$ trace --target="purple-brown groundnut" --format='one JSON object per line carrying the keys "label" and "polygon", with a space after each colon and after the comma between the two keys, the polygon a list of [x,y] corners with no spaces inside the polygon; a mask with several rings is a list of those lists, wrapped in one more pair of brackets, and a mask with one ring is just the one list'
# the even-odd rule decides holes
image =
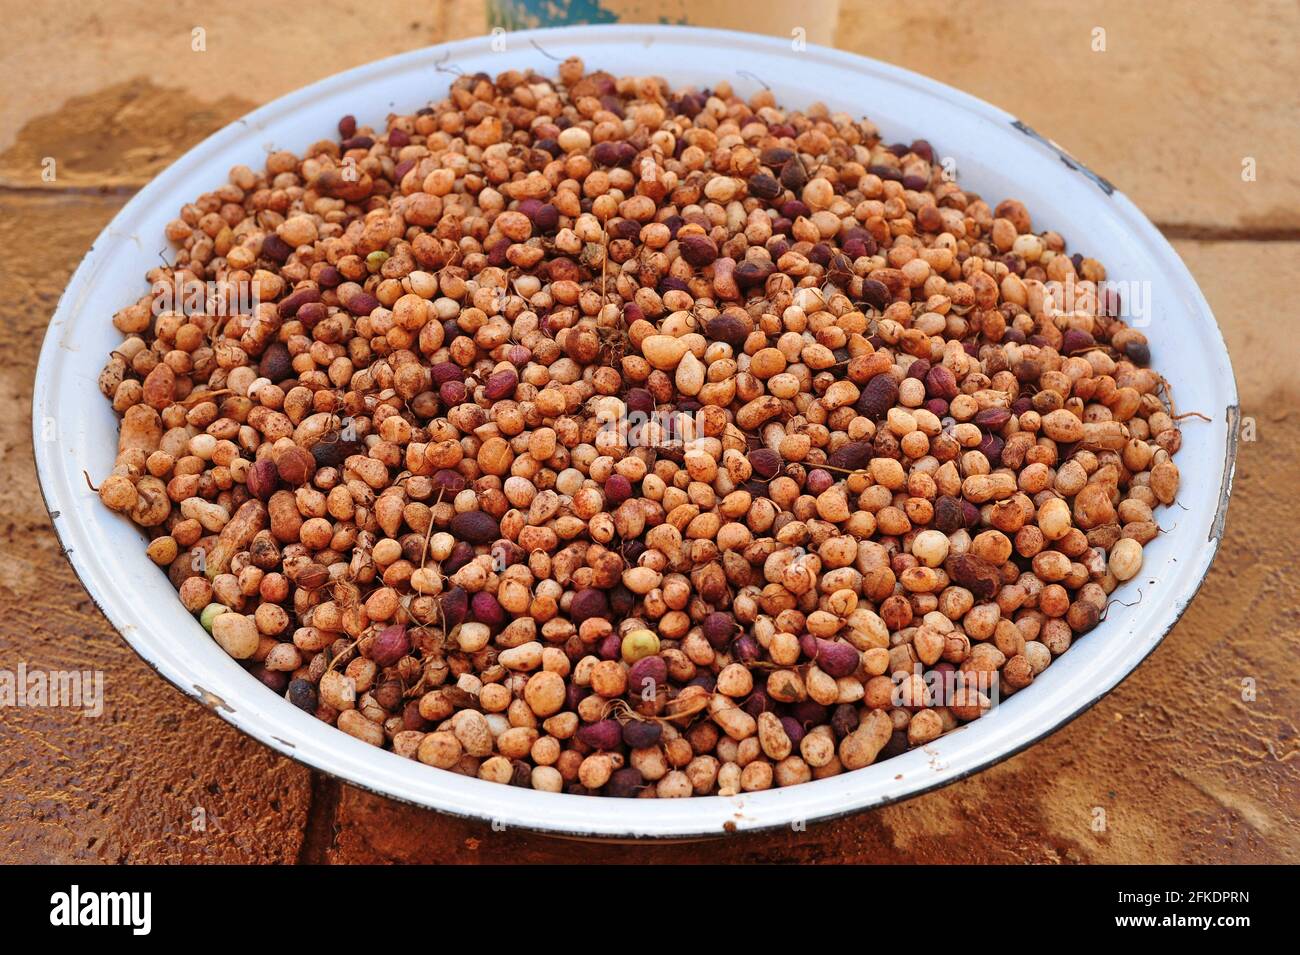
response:
{"label": "purple-brown groundnut", "polygon": [[620,474],[613,474],[605,481],[604,492],[607,503],[612,507],[620,504],[632,496],[632,486],[628,478]]}
{"label": "purple-brown groundnut", "polygon": [[788,714],[803,726],[809,727],[826,723],[829,716],[829,711],[827,706],[811,700],[806,700],[791,705]]}
{"label": "purple-brown groundnut", "polygon": [[495,597],[489,593],[482,591],[474,594],[471,600],[471,611],[474,619],[491,627],[501,627],[506,621],[507,615]]}
{"label": "purple-brown groundnut", "polygon": [[750,695],[746,698],[741,707],[746,713],[756,718],[761,713],[774,710],[775,705],[763,687],[756,687]]}
{"label": "purple-brown groundnut", "polygon": [[827,465],[832,468],[851,471],[865,467],[873,456],[874,447],[870,441],[850,441],[832,453],[827,460]]}
{"label": "purple-brown groundnut", "polygon": [[597,646],[597,655],[604,660],[616,660],[621,658],[621,638],[616,632],[609,634],[603,638]]}
{"label": "purple-brown groundnut", "polygon": [[450,554],[442,563],[442,568],[445,573],[453,574],[471,561],[475,555],[473,546],[465,541],[457,541],[453,546]]}
{"label": "purple-brown groundnut", "polygon": [[444,381],[439,387],[439,397],[445,406],[451,407],[466,402],[468,395],[468,389],[463,380]]}
{"label": "purple-brown groundnut", "polygon": [[580,703],[593,692],[590,687],[570,683],[566,687],[565,705],[566,709],[576,711]]}
{"label": "purple-brown groundnut", "polygon": [[457,494],[466,487],[466,479],[460,472],[450,469],[440,469],[431,476],[431,483],[435,493],[441,491],[445,496]]}
{"label": "purple-brown groundnut", "polygon": [[628,694],[634,697],[643,697],[648,691],[652,697],[657,689],[666,686],[668,679],[667,665],[663,658],[657,655],[642,657],[630,666],[627,678]]}
{"label": "purple-brown groundnut", "polygon": [[625,767],[614,772],[605,787],[605,791],[607,795],[618,798],[634,798],[647,786],[641,771],[633,767]]}
{"label": "purple-brown groundnut", "polygon": [[1001,465],[1001,457],[1006,441],[994,434],[985,434],[977,448],[987,459],[991,467],[996,468]]}
{"label": "purple-brown groundnut", "polygon": [[934,503],[934,524],[936,529],[946,534],[951,534],[965,526],[966,518],[961,502],[953,497],[945,495],[939,497]]}
{"label": "purple-brown groundnut", "polygon": [[928,371],[925,378],[926,390],[929,397],[950,401],[958,395],[958,383],[956,377],[950,369],[942,365],[936,365]]}
{"label": "purple-brown groundnut", "polygon": [[615,750],[620,746],[623,738],[622,728],[616,719],[604,719],[580,727],[577,732],[577,738],[585,744],[596,750],[602,751]]}
{"label": "purple-brown groundnut", "polygon": [[442,595],[440,601],[441,616],[445,620],[448,627],[454,627],[465,620],[469,611],[469,594],[462,588],[457,586],[445,591]]}
{"label": "purple-brown groundnut", "polygon": [[512,369],[506,369],[495,373],[490,376],[484,386],[484,398],[489,401],[498,401],[509,397],[513,395],[518,384],[518,373]]}
{"label": "purple-brown groundnut", "polygon": [[842,739],[854,731],[860,724],[860,715],[857,709],[851,704],[837,704],[832,714],[830,724],[837,739]]}
{"label": "purple-brown groundnut", "polygon": [[411,644],[405,625],[395,624],[382,629],[371,643],[369,657],[380,667],[393,666],[411,650]]}
{"label": "purple-brown groundnut", "polygon": [[805,488],[809,494],[819,495],[833,486],[836,481],[835,477],[829,472],[820,468],[815,468],[808,472]]}
{"label": "purple-brown groundnut", "polygon": [[734,617],[724,612],[716,611],[706,615],[702,624],[703,633],[710,645],[719,650],[724,649],[735,636],[739,629]]}
{"label": "purple-brown groundnut", "polygon": [[856,672],[861,662],[860,652],[854,647],[846,642],[828,640],[805,634],[801,639],[801,647],[806,655],[815,662],[819,668],[832,677],[839,678],[850,676]]}
{"label": "purple-brown groundnut", "polygon": [[873,420],[880,420],[894,406],[898,399],[898,386],[891,374],[884,372],[873,377],[864,385],[856,405],[858,413]]}
{"label": "purple-brown groundnut", "polygon": [[630,748],[642,749],[656,745],[662,736],[662,725],[656,721],[632,719],[623,725],[621,733],[623,742]]}
{"label": "purple-brown groundnut", "polygon": [[686,685],[689,686],[700,686],[708,692],[713,693],[716,688],[716,676],[710,672],[705,671],[699,674],[690,680]]}
{"label": "purple-brown groundnut", "polygon": [[488,543],[499,536],[500,528],[497,519],[482,511],[475,510],[459,513],[453,517],[450,524],[450,531],[456,537],[474,544]]}
{"label": "purple-brown groundnut", "polygon": [[782,716],[779,719],[782,726],[792,743],[797,747],[806,734],[805,726],[792,716]]}
{"label": "purple-brown groundnut", "polygon": [[450,381],[458,381],[463,383],[465,376],[465,369],[455,363],[444,361],[432,366],[430,372],[433,383],[439,386]]}
{"label": "purple-brown groundnut", "polygon": [[777,452],[769,448],[759,448],[749,453],[748,458],[751,468],[755,477],[764,480],[774,478],[780,471],[782,464],[781,458]]}
{"label": "purple-brown groundnut", "polygon": [[758,661],[761,657],[762,651],[756,639],[747,633],[738,638],[733,646],[733,651],[740,662],[750,664]]}
{"label": "purple-brown groundnut", "polygon": [[607,617],[609,613],[609,604],[605,591],[595,588],[587,588],[578,591],[573,595],[569,610],[570,619],[576,624],[591,618]]}

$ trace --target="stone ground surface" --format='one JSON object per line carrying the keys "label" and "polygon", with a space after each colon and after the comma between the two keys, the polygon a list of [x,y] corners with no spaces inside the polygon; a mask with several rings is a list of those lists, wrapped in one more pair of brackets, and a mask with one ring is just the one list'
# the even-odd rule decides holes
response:
{"label": "stone ground surface", "polygon": [[[953,5],[842,3],[835,45],[920,71],[996,103],[1059,142],[1125,190],[1174,241],[1220,319],[1238,377],[1243,416],[1254,419],[1257,440],[1243,443],[1223,548],[1198,598],[1161,648],[1123,685],[1063,731],[995,768],[925,797],[802,832],[733,837],[709,844],[627,846],[562,841],[444,817],[376,797],[310,772],[242,736],[152,674],[98,614],[61,556],[37,490],[30,446],[31,381],[42,334],[66,280],[95,237],[131,194],[193,143],[250,108],[328,74],[402,50],[483,32],[482,2],[444,4],[319,0],[303,27],[275,4],[219,11],[200,3],[46,3],[37,17],[26,3],[0,0],[5,28],[0,70],[10,81],[0,109],[0,290],[0,399],[13,409],[0,422],[0,667],[96,668],[108,674],[105,714],[90,720],[64,710],[0,709],[0,861],[264,862],[817,861],[924,862],[1300,862],[1296,644],[1300,591],[1293,580],[1300,501],[1290,490],[1300,464],[1298,288],[1300,282],[1300,95],[1295,84],[1300,13],[1294,3],[1257,0],[1219,7],[1183,0],[1153,9],[1127,3],[1018,5],[1014,21],[992,0]],[[41,183],[41,160],[57,157],[58,182]],[[191,29],[205,28],[207,52],[191,52]],[[1257,700],[1241,701],[1242,677],[1257,680]],[[1242,182],[1242,161],[1254,158],[1259,180]],[[608,2],[640,17],[653,4]],[[1090,50],[1096,27],[1105,29],[1105,52]],[[1091,827],[1098,805],[1107,811],[1106,832]]]}

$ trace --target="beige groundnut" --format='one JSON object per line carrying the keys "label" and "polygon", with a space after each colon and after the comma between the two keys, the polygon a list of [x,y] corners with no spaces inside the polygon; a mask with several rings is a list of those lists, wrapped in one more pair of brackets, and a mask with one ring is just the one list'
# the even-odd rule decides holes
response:
{"label": "beige groundnut", "polygon": [[416,756],[419,762],[442,769],[449,769],[456,765],[465,751],[455,733],[446,731],[437,731],[426,735],[417,749]]}
{"label": "beige groundnut", "polygon": [[893,732],[893,722],[884,710],[874,709],[865,716],[857,729],[842,740],[839,747],[839,758],[845,769],[852,770],[862,768],[872,763],[880,751],[888,742]]}
{"label": "beige groundnut", "polygon": [[763,711],[757,719],[757,726],[758,738],[763,751],[770,758],[777,761],[783,760],[791,753],[793,745],[780,720],[775,714],[769,711]]}
{"label": "beige groundnut", "polygon": [[1038,526],[1047,540],[1052,541],[1060,540],[1068,534],[1073,525],[1070,508],[1066,501],[1060,498],[1051,498],[1039,508],[1037,520]]}
{"label": "beige groundnut", "polygon": [[257,652],[260,641],[260,636],[253,618],[239,613],[227,612],[216,617],[212,625],[213,636],[217,643],[234,659],[248,659]]}
{"label": "beige groundnut", "polygon": [[1131,538],[1121,538],[1112,548],[1108,562],[1108,570],[1121,582],[1130,580],[1138,574],[1141,569],[1143,561],[1143,550],[1141,545],[1138,541]]}

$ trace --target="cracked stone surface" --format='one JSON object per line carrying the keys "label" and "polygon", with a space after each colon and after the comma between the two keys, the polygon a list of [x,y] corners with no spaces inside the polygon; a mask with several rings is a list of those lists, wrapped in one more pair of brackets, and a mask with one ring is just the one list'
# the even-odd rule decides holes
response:
{"label": "cracked stone surface", "polygon": [[[1277,531],[1300,521],[1300,501],[1285,492],[1300,467],[1300,384],[1292,373],[1300,354],[1294,289],[1300,281],[1300,97],[1293,82],[1297,53],[1280,41],[1300,25],[1295,4],[1257,0],[1218,10],[1185,0],[1151,13],[1110,0],[1079,11],[1033,0],[1009,23],[1000,4],[981,0],[949,9],[842,2],[836,45],[920,71],[1001,105],[1120,185],[1170,235],[1210,301],[1227,339],[1253,440],[1243,441],[1223,548],[1199,596],[1162,647],[1122,686],[1061,732],[1001,765],[939,792],[809,830],[724,838],[708,844],[624,845],[559,840],[450,818],[398,804],[318,776],[246,738],[155,676],[102,619],[61,556],[36,488],[30,441],[31,381],[42,334],[67,278],[98,233],[132,193],[192,144],[254,106],[335,71],[417,46],[482,31],[482,2],[416,5],[380,0],[357,9],[341,0],[321,0],[309,31],[284,44],[274,9],[215,10],[203,3],[47,4],[40,16],[13,0],[0,0],[8,32],[0,70],[30,81],[11,86],[0,114],[0,318],[0,395],[16,412],[0,419],[0,665],[104,671],[105,711],[95,718],[60,709],[0,708],[0,861],[443,862],[869,861],[874,862],[1300,862],[1297,718],[1295,535]],[[41,183],[41,162],[56,158],[58,182]],[[1241,160],[1255,157],[1259,181],[1242,182]],[[605,1],[632,17],[649,4]],[[1090,49],[1095,27],[1106,29],[1106,52]],[[190,50],[194,27],[205,29],[205,52]],[[1246,677],[1258,687],[1253,703],[1241,699]]]}

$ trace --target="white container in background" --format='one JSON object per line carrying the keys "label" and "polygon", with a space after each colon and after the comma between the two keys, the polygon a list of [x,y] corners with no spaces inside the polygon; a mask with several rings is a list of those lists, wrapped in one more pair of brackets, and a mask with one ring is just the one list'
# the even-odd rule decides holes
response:
{"label": "white container in background", "polygon": [[[273,102],[213,135],[170,166],[126,205],[89,251],[59,303],[44,342],[34,388],[33,429],[40,483],[57,532],[86,590],[127,641],[160,674],[228,722],[285,755],[374,792],[462,816],[562,834],[632,838],[705,836],[827,819],[895,801],[953,782],[1018,752],[1080,714],[1137,667],[1165,636],[1199,588],[1219,543],[1236,455],[1237,396],[1227,351],[1212,315],[1190,274],[1166,241],[1129,200],[997,108],[914,73],[849,54],[750,34],[655,26],[614,26],[509,34],[505,51],[495,51],[489,36],[407,53],[334,76]],[[1180,407],[1206,412],[1212,421],[1187,420],[1177,462],[1182,474],[1178,509],[1158,512],[1166,531],[1147,547],[1141,575],[1117,591],[1107,617],[1025,689],[980,720],[917,750],[858,771],[791,788],[727,797],[628,800],[532,792],[440,771],[360,742],[297,709],[264,687],[219,648],[181,604],[165,575],[145,557],[143,536],[128,521],[103,507],[82,474],[101,481],[114,463],[119,421],[96,385],[105,358],[122,340],[110,321],[113,312],[149,291],[143,276],[168,246],[163,229],[184,203],[221,184],[234,164],[261,165],[269,147],[297,150],[335,133],[337,120],[348,112],[381,128],[388,112],[410,112],[444,95],[452,72],[553,71],[556,65],[550,56],[580,55],[591,69],[664,76],[675,85],[713,86],[725,78],[742,94],[768,83],[782,106],[803,108],[816,101],[875,121],[887,142],[929,138],[940,155],[954,159],[959,183],[995,203],[1009,196],[1025,201],[1037,229],[1057,229],[1075,250],[1102,259],[1111,278],[1144,296],[1153,365],[1171,380]]]}

